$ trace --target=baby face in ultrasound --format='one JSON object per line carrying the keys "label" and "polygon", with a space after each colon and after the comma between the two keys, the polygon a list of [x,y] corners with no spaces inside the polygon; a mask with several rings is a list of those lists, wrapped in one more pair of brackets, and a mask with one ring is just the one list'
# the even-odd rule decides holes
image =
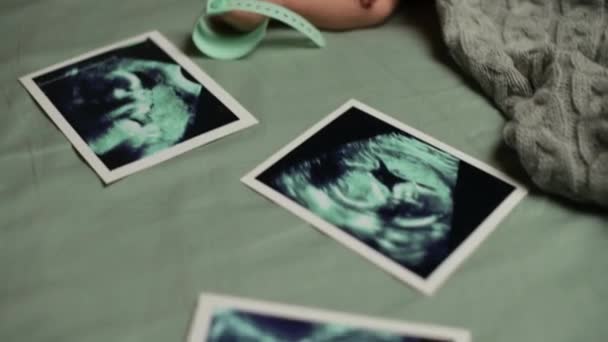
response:
{"label": "baby face in ultrasound", "polygon": [[89,66],[72,70],[67,76],[69,101],[60,101],[60,110],[70,123],[98,156],[121,155],[125,162],[132,161],[172,146],[180,141],[190,123],[194,118],[201,85],[190,80],[183,74],[180,66],[168,63],[114,57]]}
{"label": "baby face in ultrasound", "polygon": [[450,155],[404,135],[395,133],[379,135],[369,139],[346,144],[329,153],[300,163],[288,169],[274,179],[274,187],[324,219],[348,232],[398,262],[410,266],[420,265],[431,252],[445,247],[445,239],[450,229],[453,205],[452,192],[456,183],[459,161]]}

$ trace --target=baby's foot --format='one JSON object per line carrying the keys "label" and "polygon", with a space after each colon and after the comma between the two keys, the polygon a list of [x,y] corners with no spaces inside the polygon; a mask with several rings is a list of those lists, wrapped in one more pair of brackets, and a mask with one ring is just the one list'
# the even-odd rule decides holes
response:
{"label": "baby's foot", "polygon": [[257,27],[262,24],[265,18],[261,15],[249,13],[238,11],[233,11],[226,14],[212,18],[217,22],[224,24],[235,30],[243,32],[248,32],[253,30]]}
{"label": "baby's foot", "polygon": [[[214,19],[221,23],[225,24],[236,30],[246,32],[253,30],[263,23],[266,17],[255,13],[239,11],[232,11],[225,14],[214,17]],[[284,0],[265,0],[265,1],[279,5],[284,5]]]}
{"label": "baby's foot", "polygon": [[371,8],[371,7],[376,0],[360,0],[361,7],[368,9]]}

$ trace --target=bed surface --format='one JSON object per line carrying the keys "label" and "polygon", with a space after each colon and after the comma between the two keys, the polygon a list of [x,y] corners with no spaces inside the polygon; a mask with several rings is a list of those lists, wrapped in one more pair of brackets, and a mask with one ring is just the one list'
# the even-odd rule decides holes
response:
{"label": "bed surface", "polygon": [[[4,0],[0,5],[1,47],[0,214],[0,341],[156,342],[184,340],[199,292],[208,291],[389,318],[458,326],[470,329],[476,341],[602,341],[608,334],[605,318],[608,314],[608,218],[598,210],[574,205],[533,191],[432,298],[425,297],[243,185],[238,179],[270,155],[351,97],[357,99],[435,137],[529,184],[513,153],[501,145],[502,116],[471,82],[462,76],[444,53],[431,3],[416,1],[381,28],[340,34],[327,34],[328,47],[322,50],[308,47],[305,40],[290,30],[273,30],[261,48],[245,60],[231,62],[215,61],[201,57],[188,41],[192,22],[203,6],[199,1],[136,0],[128,1]],[[21,86],[18,77],[88,51],[154,29],[159,30],[224,87],[261,122],[257,125],[105,187]]]}

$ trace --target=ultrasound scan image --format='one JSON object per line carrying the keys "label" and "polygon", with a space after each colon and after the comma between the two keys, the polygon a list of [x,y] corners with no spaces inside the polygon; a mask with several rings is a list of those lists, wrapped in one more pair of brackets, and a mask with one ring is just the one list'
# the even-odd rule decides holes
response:
{"label": "ultrasound scan image", "polygon": [[198,135],[236,120],[236,116],[150,39],[140,43],[99,55],[39,77],[34,80],[48,98],[91,149],[111,170],[154,154]]}
{"label": "ultrasound scan image", "polygon": [[424,278],[431,274],[449,255],[511,191],[513,187],[472,167],[454,156],[389,125],[370,115],[353,108],[310,138],[287,156],[259,176],[259,180],[388,258]]}
{"label": "ultrasound scan image", "polygon": [[412,336],[404,336],[400,334],[375,331],[328,323],[320,323],[294,320],[233,310],[225,310],[214,313],[206,342],[315,342],[344,342],[348,341],[357,342],[365,341],[370,342],[450,342],[447,340],[442,340],[423,338]]}

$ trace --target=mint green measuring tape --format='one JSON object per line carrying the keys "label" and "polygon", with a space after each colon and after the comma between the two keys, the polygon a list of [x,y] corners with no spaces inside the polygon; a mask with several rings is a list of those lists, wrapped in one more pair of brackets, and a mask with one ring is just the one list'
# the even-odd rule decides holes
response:
{"label": "mint green measuring tape", "polygon": [[[208,0],[206,10],[197,21],[192,36],[193,43],[203,53],[211,58],[227,60],[241,58],[252,52],[261,42],[265,37],[270,19],[277,20],[295,29],[308,38],[318,47],[324,47],[326,43],[320,31],[300,15],[281,6],[264,1],[256,0]],[[223,14],[234,10],[252,12],[268,17],[261,25],[254,30],[240,35],[226,35],[214,30],[208,19],[212,16]]]}

